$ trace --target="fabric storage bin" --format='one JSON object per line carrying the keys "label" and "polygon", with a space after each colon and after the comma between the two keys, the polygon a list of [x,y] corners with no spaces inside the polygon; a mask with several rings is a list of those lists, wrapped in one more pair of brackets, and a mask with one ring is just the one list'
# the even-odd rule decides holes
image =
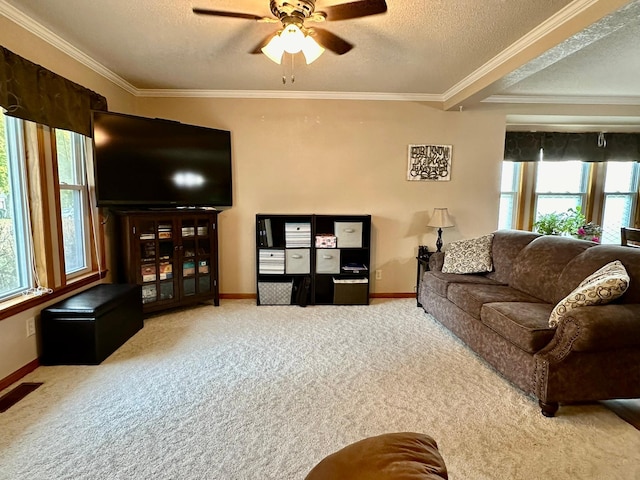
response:
{"label": "fabric storage bin", "polygon": [[311,223],[285,223],[285,246],[289,248],[311,247]]}
{"label": "fabric storage bin", "polygon": [[316,249],[316,273],[340,273],[340,249]]}
{"label": "fabric storage bin", "polygon": [[284,274],[285,270],[285,253],[283,250],[273,249],[259,249],[259,274]]}
{"label": "fabric storage bin", "polygon": [[42,355],[39,362],[44,365],[98,365],[143,327],[143,315],[140,286],[131,284],[100,284],[43,309],[41,313],[42,341]]}
{"label": "fabric storage bin", "polygon": [[366,278],[356,279],[339,279],[333,278],[334,288],[334,294],[333,303],[343,305],[365,305],[369,303],[368,298],[368,281]]}
{"label": "fabric storage bin", "polygon": [[291,305],[293,282],[258,282],[258,290],[259,300],[261,305]]}
{"label": "fabric storage bin", "polygon": [[287,274],[310,274],[310,249],[287,249],[285,255],[285,270]]}
{"label": "fabric storage bin", "polygon": [[362,248],[362,222],[334,222],[334,232],[337,238],[337,248]]}

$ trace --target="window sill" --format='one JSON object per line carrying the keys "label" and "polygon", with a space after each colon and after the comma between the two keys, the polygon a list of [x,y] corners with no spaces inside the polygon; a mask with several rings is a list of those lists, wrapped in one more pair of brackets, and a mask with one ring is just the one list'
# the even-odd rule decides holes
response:
{"label": "window sill", "polygon": [[66,285],[58,289],[52,293],[39,296],[20,296],[0,303],[0,321],[29,309],[48,302],[66,294],[100,280],[106,277],[107,271],[100,272],[94,272],[75,278]]}

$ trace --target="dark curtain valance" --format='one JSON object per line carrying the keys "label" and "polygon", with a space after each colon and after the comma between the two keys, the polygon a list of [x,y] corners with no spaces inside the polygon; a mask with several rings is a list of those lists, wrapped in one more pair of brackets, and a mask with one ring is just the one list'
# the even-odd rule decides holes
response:
{"label": "dark curtain valance", "polygon": [[107,110],[106,98],[19,56],[0,45],[0,106],[4,107],[9,115],[60,129],[70,130],[87,136],[91,136],[91,110]]}
{"label": "dark curtain valance", "polygon": [[587,162],[626,161],[640,161],[640,134],[632,133],[594,133],[534,132],[506,132],[504,160],[518,162],[546,160],[544,161],[558,161],[579,160]]}

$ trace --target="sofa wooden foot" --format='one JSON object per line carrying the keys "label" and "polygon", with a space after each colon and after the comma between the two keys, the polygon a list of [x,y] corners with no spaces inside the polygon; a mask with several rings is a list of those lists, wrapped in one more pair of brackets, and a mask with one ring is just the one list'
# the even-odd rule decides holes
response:
{"label": "sofa wooden foot", "polygon": [[548,403],[546,403],[540,400],[539,405],[541,409],[542,414],[546,417],[554,417],[560,405],[556,402]]}

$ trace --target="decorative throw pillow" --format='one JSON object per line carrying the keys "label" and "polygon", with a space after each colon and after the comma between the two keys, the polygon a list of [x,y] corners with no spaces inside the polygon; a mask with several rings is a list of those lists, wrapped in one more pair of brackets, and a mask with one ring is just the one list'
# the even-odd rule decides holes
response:
{"label": "decorative throw pillow", "polygon": [[489,234],[478,238],[453,242],[448,245],[444,257],[444,261],[442,269],[443,273],[467,274],[476,273],[487,272],[491,271],[493,267],[491,250],[493,238],[493,234]]}
{"label": "decorative throw pillow", "polygon": [[549,327],[556,327],[564,316],[573,309],[583,306],[599,305],[608,303],[622,296],[629,286],[630,278],[623,264],[618,260],[607,264],[583,280],[578,287],[556,305],[551,314],[549,320]]}

